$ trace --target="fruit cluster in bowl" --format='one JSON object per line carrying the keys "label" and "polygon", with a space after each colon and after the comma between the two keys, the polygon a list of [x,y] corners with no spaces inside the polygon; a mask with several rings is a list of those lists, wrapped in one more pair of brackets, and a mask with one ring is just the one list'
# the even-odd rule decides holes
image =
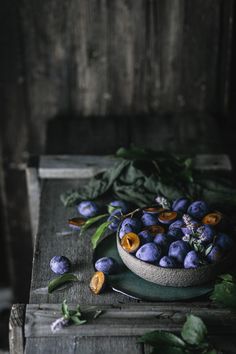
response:
{"label": "fruit cluster in bowl", "polygon": [[128,253],[140,260],[163,268],[198,268],[204,265],[213,264],[223,259],[232,248],[234,244],[232,236],[228,234],[229,224],[221,212],[212,210],[210,208],[205,201],[199,200],[190,202],[187,198],[183,197],[176,200],[170,204],[163,196],[156,199],[157,205],[139,210],[135,213],[123,219],[117,232],[119,237],[121,247]]}

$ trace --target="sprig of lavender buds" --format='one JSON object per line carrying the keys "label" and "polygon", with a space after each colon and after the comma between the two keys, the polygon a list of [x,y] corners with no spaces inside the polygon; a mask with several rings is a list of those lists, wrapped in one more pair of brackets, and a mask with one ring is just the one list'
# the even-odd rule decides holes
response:
{"label": "sprig of lavender buds", "polygon": [[193,219],[187,214],[184,214],[183,216],[183,220],[186,225],[187,228],[193,233],[195,233],[196,226],[194,222],[193,223]]}
{"label": "sprig of lavender buds", "polygon": [[155,200],[156,202],[164,208],[166,209],[170,209],[171,207],[171,205],[167,198],[161,196],[157,196]]}

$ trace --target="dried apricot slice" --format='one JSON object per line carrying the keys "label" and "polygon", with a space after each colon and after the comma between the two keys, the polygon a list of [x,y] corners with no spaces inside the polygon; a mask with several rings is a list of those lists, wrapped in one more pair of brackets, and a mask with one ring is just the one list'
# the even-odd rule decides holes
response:
{"label": "dried apricot slice", "polygon": [[140,244],[140,239],[138,235],[132,232],[128,232],[130,233],[125,234],[123,238],[121,240],[121,245],[125,251],[129,252],[127,253],[132,253],[136,251],[139,248]]}
{"label": "dried apricot slice", "polygon": [[69,226],[75,229],[79,229],[78,230],[85,224],[86,220],[82,218],[74,217],[76,218],[72,218],[68,220],[68,222]]}
{"label": "dried apricot slice", "polygon": [[173,222],[175,219],[176,221],[177,216],[177,212],[173,211],[165,211],[161,213],[160,213],[158,217],[159,221],[164,224],[169,224]]}
{"label": "dried apricot slice", "polygon": [[164,227],[159,225],[153,225],[151,226],[150,226],[146,228],[151,234],[152,235],[154,236],[159,233],[164,233],[165,231]]}
{"label": "dried apricot slice", "polygon": [[212,212],[214,213],[210,213],[204,216],[202,220],[202,223],[205,224],[214,225],[212,226],[219,224],[222,219],[222,214],[219,212]]}
{"label": "dried apricot slice", "polygon": [[101,293],[104,290],[105,286],[105,274],[103,272],[99,271],[98,271],[94,273],[92,277],[89,285],[90,289],[93,293],[97,295]]}
{"label": "dried apricot slice", "polygon": [[165,209],[162,207],[147,207],[143,209],[143,211],[144,213],[157,214],[164,211]]}

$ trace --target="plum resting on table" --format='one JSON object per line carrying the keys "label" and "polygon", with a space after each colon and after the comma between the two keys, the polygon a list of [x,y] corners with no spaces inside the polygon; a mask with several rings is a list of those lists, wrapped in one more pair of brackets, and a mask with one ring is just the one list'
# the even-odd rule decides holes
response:
{"label": "plum resting on table", "polygon": [[112,274],[116,272],[117,268],[117,264],[115,260],[113,258],[109,257],[103,257],[99,259],[98,259],[95,264],[95,269],[104,273],[105,274]]}
{"label": "plum resting on table", "polygon": [[85,217],[88,218],[92,217],[98,214],[99,210],[99,209],[96,203],[92,201],[83,201],[77,205],[77,209],[80,214]]}
{"label": "plum resting on table", "polygon": [[54,256],[50,261],[50,267],[52,271],[56,274],[60,274],[61,275],[65,273],[69,272],[71,264],[68,258],[64,256]]}

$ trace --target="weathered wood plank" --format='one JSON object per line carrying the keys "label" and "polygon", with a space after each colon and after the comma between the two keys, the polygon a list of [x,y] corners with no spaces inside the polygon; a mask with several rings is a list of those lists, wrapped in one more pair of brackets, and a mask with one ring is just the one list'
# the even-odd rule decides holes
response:
{"label": "weathered wood plank", "polygon": [[13,354],[23,354],[24,352],[24,325],[25,309],[25,305],[23,304],[15,304],[12,306],[11,313],[9,323],[9,341],[10,353]]}
{"label": "weathered wood plank", "polygon": [[29,206],[30,219],[31,223],[32,242],[34,245],[36,234],[37,234],[39,217],[40,197],[40,183],[37,168],[33,167],[30,167],[26,168],[26,179],[28,196]]}
{"label": "weathered wood plank", "polygon": [[[60,200],[60,194],[68,189],[76,188],[88,181],[83,179],[77,180],[51,180],[43,180],[42,187],[40,209],[40,218],[38,234],[36,239],[33,262],[32,278],[30,296],[30,303],[59,303],[66,299],[71,302],[96,302],[101,304],[112,303],[116,303],[130,301],[123,295],[108,291],[98,297],[92,294],[88,285],[91,277],[94,271],[92,263],[92,249],[90,241],[92,230],[88,230],[83,237],[79,237],[77,231],[68,236],[62,236],[56,233],[66,230],[68,231],[67,221],[70,217],[74,217],[77,213],[75,208],[65,208]],[[63,291],[56,291],[49,295],[45,289],[40,289],[46,287],[48,283],[54,276],[50,269],[49,264],[51,258],[56,255],[65,255],[71,260],[73,267],[72,271],[79,276],[79,281],[69,288]]]}
{"label": "weathered wood plank", "polygon": [[[216,308],[215,306],[202,304],[194,305],[186,303],[155,304],[145,304],[104,305],[86,305],[80,304],[81,310],[85,317],[93,314],[97,308],[104,312],[96,319],[90,319],[84,326],[70,326],[65,328],[54,334],[50,330],[51,323],[61,316],[60,305],[56,304],[27,305],[25,327],[25,337],[45,337],[57,335],[61,337],[70,335],[83,336],[138,336],[153,330],[164,330],[178,332],[181,328],[186,319],[186,314],[191,313],[201,317],[207,325],[210,334],[228,334],[236,333],[236,314],[227,309]],[[74,309],[77,305],[69,305]]]}
{"label": "weathered wood plank", "polygon": [[25,354],[57,354],[61,353],[74,354],[121,354],[143,354],[142,345],[137,343],[137,338],[117,337],[91,337],[77,338],[73,336],[68,336],[60,340],[56,337],[40,338],[28,338],[26,343]]}
{"label": "weathered wood plank", "polygon": [[[56,156],[50,155],[45,155],[40,157],[39,176],[41,178],[71,178],[69,179],[78,178],[90,178],[99,173],[104,171],[113,165],[117,159],[111,156],[80,155],[60,155]],[[193,160],[193,165],[195,169],[208,170],[213,170],[232,171],[232,166],[229,157],[225,154],[201,154],[195,156]]]}

